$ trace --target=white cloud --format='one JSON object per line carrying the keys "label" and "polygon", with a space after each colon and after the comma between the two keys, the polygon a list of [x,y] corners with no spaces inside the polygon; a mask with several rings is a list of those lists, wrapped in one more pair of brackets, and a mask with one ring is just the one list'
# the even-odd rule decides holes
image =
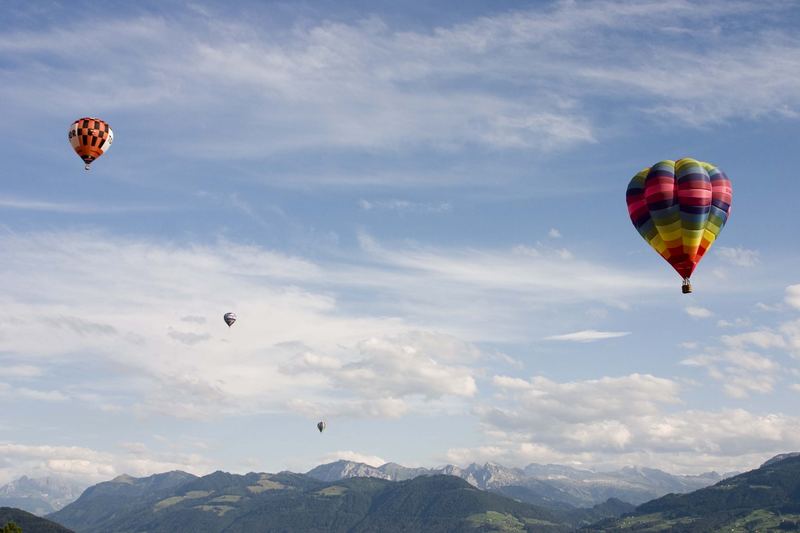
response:
{"label": "white cloud", "polygon": [[460,365],[447,364],[448,361],[471,361],[477,358],[479,353],[475,347],[448,336],[439,336],[424,332],[410,332],[398,337],[384,338],[371,338],[358,343],[355,356],[344,360],[304,353],[287,365],[283,372],[290,375],[311,373],[324,376],[333,387],[344,393],[354,393],[362,397],[373,399],[389,398],[395,399],[416,395],[434,399],[447,395],[469,397],[474,395],[477,390],[472,368]]}
{"label": "white cloud", "polygon": [[713,314],[711,311],[705,308],[696,306],[689,306],[685,308],[685,312],[692,318],[707,318],[712,316]]}
{"label": "white cloud", "polygon": [[555,228],[551,228],[548,232],[548,237],[555,239],[563,237],[560,231],[559,230]]}
{"label": "white cloud", "polygon": [[[780,323],[776,328],[763,328],[732,335],[724,335],[703,353],[684,359],[680,364],[704,368],[712,379],[721,382],[727,395],[736,398],[745,398],[754,393],[764,394],[771,393],[785,369],[779,362],[779,357],[788,355],[800,357],[800,320]],[[700,345],[694,344],[691,349],[695,349]]]}
{"label": "white cloud", "polygon": [[[209,245],[176,246],[166,243],[110,237],[93,233],[2,234],[0,270],[3,288],[0,304],[13,321],[0,321],[0,350],[15,357],[9,376],[41,378],[66,354],[80,354],[82,364],[106,369],[111,375],[72,375],[60,390],[43,389],[37,382],[12,390],[17,400],[81,402],[103,410],[128,410],[143,418],[155,413],[184,418],[200,419],[226,414],[292,409],[309,414],[320,407],[347,416],[395,416],[444,408],[450,398],[466,400],[476,395],[479,366],[495,360],[516,363],[500,353],[484,356],[470,341],[447,330],[480,340],[484,332],[506,334],[490,326],[465,303],[481,295],[487,306],[528,308],[541,292],[527,280],[536,264],[566,261],[546,256],[532,260],[512,253],[429,249],[420,257],[383,247],[320,264],[254,247],[222,241]],[[529,330],[528,320],[497,315],[496,320],[522,332]],[[235,310],[240,319],[232,329],[222,324],[221,313]],[[393,304],[377,312],[360,300],[364,295],[382,305],[384,300]],[[498,277],[496,267],[502,263],[519,278]],[[489,297],[498,283],[506,292],[494,304]],[[354,287],[359,299],[353,303],[341,297]],[[289,400],[302,394],[312,407]],[[585,273],[604,272],[602,267],[587,265]],[[471,256],[484,258],[486,265],[475,264]],[[417,323],[431,323],[429,330],[419,330]],[[114,287],[114,300],[108,299],[108,287]]]}
{"label": "white cloud", "polygon": [[348,450],[326,453],[317,463],[322,464],[343,460],[361,463],[376,467],[381,466],[389,462],[379,456],[364,454],[357,452]]}
{"label": "white cloud", "polygon": [[755,250],[746,249],[740,246],[735,248],[729,247],[720,247],[715,249],[717,253],[721,258],[730,263],[737,266],[747,267],[751,267],[755,265],[759,262],[759,252]]}
{"label": "white cloud", "polygon": [[721,340],[725,345],[735,349],[739,349],[751,346],[762,349],[783,348],[787,347],[786,339],[780,334],[774,331],[767,329],[753,331],[734,335],[721,336]]}
{"label": "white cloud", "polygon": [[195,453],[161,452],[150,450],[143,446],[133,447],[123,445],[119,452],[100,451],[90,448],[75,446],[31,445],[0,440],[0,456],[10,460],[8,466],[0,461],[0,485],[22,475],[41,477],[49,475],[61,475],[89,483],[105,481],[122,474],[141,476],[172,470],[181,470],[201,475],[215,470],[209,460]]}
{"label": "white cloud", "polygon": [[787,347],[792,355],[797,358],[800,358],[800,319],[792,321],[786,322],[780,325],[779,330],[784,337]]}
{"label": "white cloud", "polygon": [[757,464],[782,450],[800,447],[800,418],[781,414],[759,414],[740,409],[705,410],[681,409],[680,386],[676,381],[649,375],[633,374],[627,376],[561,383],[537,376],[525,384],[519,380],[497,376],[492,383],[502,392],[493,405],[485,405],[478,410],[486,434],[493,444],[471,448],[453,448],[447,455],[448,459],[462,464],[474,460],[491,460],[505,464],[520,465],[532,462],[619,466],[630,464],[643,464],[680,472],[698,472],[721,467],[738,468],[753,463]]}
{"label": "white cloud", "polygon": [[[521,467],[531,463],[548,464],[565,464],[580,468],[605,470],[634,465],[646,465],[651,468],[659,468],[670,473],[697,474],[713,471],[721,472],[744,471],[756,468],[766,460],[780,453],[784,453],[788,446],[778,438],[766,439],[754,442],[751,438],[754,431],[747,437],[747,445],[736,448],[726,441],[724,446],[713,446],[716,432],[706,441],[707,446],[689,446],[685,449],[662,450],[657,446],[647,447],[628,446],[624,449],[611,452],[597,450],[577,451],[564,451],[556,447],[505,436],[501,433],[492,433],[492,439],[497,444],[465,448],[451,448],[442,457],[441,461],[464,465],[474,462],[481,464],[491,462]],[[670,420],[655,422],[656,428],[676,436]],[[730,411],[703,412],[705,419],[729,416]],[[703,430],[713,422],[707,421],[690,427],[682,427],[681,431]],[[751,416],[738,416],[739,421],[746,423],[758,418]],[[776,423],[783,426],[787,421],[782,418]],[[789,430],[797,425],[789,422]],[[688,411],[685,416],[693,416]]]}
{"label": "white cloud", "polygon": [[769,312],[782,311],[783,306],[779,304],[775,305],[766,304],[762,302],[756,302],[756,308],[761,311]]}
{"label": "white cloud", "polygon": [[[285,405],[290,410],[301,414],[312,420],[317,420],[321,417],[340,418],[369,418],[396,419],[409,414],[415,402],[401,398],[344,399],[335,397],[322,400],[292,399],[288,400]],[[421,408],[431,411],[431,403],[427,404]]]}
{"label": "white cloud", "polygon": [[711,353],[716,355],[699,355],[687,358],[681,361],[682,365],[705,368],[709,377],[722,383],[724,392],[729,396],[735,398],[748,398],[752,393],[763,394],[771,393],[778,378],[781,366],[772,359],[759,354],[755,352],[731,349]]}
{"label": "white cloud", "polygon": [[533,431],[536,423],[589,424],[611,418],[633,415],[642,415],[657,412],[659,405],[677,403],[680,386],[673,381],[649,375],[633,374],[626,376],[560,383],[540,376],[532,378],[524,388],[519,381],[510,381],[502,376],[495,377],[493,384],[504,391],[513,391],[516,407],[510,411],[484,411],[484,419],[497,416],[499,420],[505,420],[509,428],[517,425],[521,431]]}
{"label": "white cloud", "polygon": [[[485,360],[472,342],[533,340],[562,322],[558,309],[569,315],[593,301],[607,304],[660,287],[659,282],[587,259],[568,257],[547,248],[531,247],[532,254],[510,249],[439,248],[416,245],[385,246],[364,235],[361,250],[314,261],[221,240],[211,244],[178,246],[164,242],[111,237],[102,233],[56,233],[0,234],[0,306],[13,320],[0,321],[0,349],[20,364],[39,367],[44,373],[65,354],[79,354],[87,366],[108,368],[111,376],[75,375],[62,388],[39,398],[78,402],[108,410],[126,409],[143,418],[157,413],[184,418],[200,419],[227,414],[285,410],[312,413],[319,405],[347,416],[395,416],[451,407],[453,401],[465,402],[476,394],[480,366],[505,357],[489,354]],[[628,332],[585,330],[556,338],[585,342],[621,336]],[[240,318],[232,329],[225,326],[220,314],[233,309]],[[527,318],[532,309],[548,310],[534,329]],[[23,395],[32,401],[41,387],[32,381]],[[310,406],[290,401],[302,394]],[[480,302],[482,313],[475,313],[475,302]]]}
{"label": "white cloud", "polygon": [[544,338],[546,340],[566,341],[586,343],[612,338],[616,338],[629,335],[631,333],[629,332],[597,331],[598,330],[584,330],[566,334],[549,336]]}
{"label": "white cloud", "polygon": [[792,285],[786,288],[786,294],[785,299],[786,303],[795,308],[800,309],[800,284]]}

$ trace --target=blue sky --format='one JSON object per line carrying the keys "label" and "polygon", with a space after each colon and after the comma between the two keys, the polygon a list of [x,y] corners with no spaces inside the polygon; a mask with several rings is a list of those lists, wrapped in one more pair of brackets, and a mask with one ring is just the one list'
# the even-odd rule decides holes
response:
{"label": "blue sky", "polygon": [[[496,461],[508,465],[555,462],[603,469],[636,463],[677,472],[750,468],[776,453],[800,448],[800,304],[796,210],[800,98],[800,9],[792,2],[370,2],[136,3],[8,3],[0,16],[0,98],[8,131],[0,150],[5,165],[0,190],[0,482],[25,474],[61,473],[90,481],[178,468],[194,472],[299,470],[339,457],[411,465]],[[717,163],[734,182],[733,211],[728,225],[693,277],[695,294],[683,296],[677,275],[640,238],[628,219],[623,193],[630,177],[646,165],[686,156]],[[70,122],[85,115],[102,117],[115,129],[115,145],[86,172],[65,137]],[[240,321],[229,331],[220,317],[236,311]],[[320,416],[330,425],[322,436],[314,428]]]}

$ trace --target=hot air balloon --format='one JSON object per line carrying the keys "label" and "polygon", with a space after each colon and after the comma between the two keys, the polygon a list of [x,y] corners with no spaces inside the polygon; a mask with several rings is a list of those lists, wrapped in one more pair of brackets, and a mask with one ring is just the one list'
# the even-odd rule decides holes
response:
{"label": "hot air balloon", "polygon": [[321,434],[324,431],[327,426],[326,422],[322,421],[319,421],[317,424],[317,428]]}
{"label": "hot air balloon", "polygon": [[683,279],[682,290],[684,294],[692,292],[690,278],[698,263],[716,239],[727,221],[730,213],[732,197],[732,184],[723,172],[712,164],[689,158],[684,158],[676,161],[666,160],[644,169],[632,178],[627,189],[626,198],[630,217],[634,225],[646,242],[668,261]]}
{"label": "hot air balloon", "polygon": [[108,123],[97,118],[84,117],[77,120],[72,124],[69,130],[68,136],[70,143],[75,151],[83,160],[85,164],[85,170],[89,171],[91,163],[105,153],[111,145],[113,141],[113,132]]}
{"label": "hot air balloon", "polygon": [[224,314],[223,318],[226,324],[230,327],[236,322],[237,318],[236,314],[231,312],[229,312]]}

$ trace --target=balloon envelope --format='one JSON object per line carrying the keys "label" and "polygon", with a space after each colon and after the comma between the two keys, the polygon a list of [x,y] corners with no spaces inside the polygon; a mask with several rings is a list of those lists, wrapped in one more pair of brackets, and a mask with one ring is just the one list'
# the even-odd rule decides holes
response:
{"label": "balloon envelope", "polygon": [[95,160],[105,153],[110,147],[113,141],[113,132],[108,123],[98,118],[84,117],[75,121],[70,127],[68,137],[71,145],[80,158],[84,161],[86,170],[89,170],[89,165]]}
{"label": "balloon envelope", "polygon": [[231,326],[236,322],[237,318],[236,314],[231,312],[227,312],[223,317],[223,318],[225,322],[228,326],[229,327]]}
{"label": "balloon envelope", "polygon": [[712,164],[687,158],[674,161],[666,160],[644,169],[632,178],[627,189],[626,198],[631,221],[647,243],[652,247],[688,282],[698,263],[717,238],[730,214],[732,195],[731,182],[723,172]]}
{"label": "balloon envelope", "polygon": [[321,421],[317,423],[317,427],[320,433],[323,432],[327,425],[324,421]]}

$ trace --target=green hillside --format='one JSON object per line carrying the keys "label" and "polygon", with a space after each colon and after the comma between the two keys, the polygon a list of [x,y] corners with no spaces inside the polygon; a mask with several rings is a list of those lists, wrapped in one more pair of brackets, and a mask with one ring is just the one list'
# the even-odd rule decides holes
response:
{"label": "green hillside", "polygon": [[0,507],[0,532],[9,521],[14,523],[22,529],[23,533],[73,533],[72,531],[58,524],[46,519],[41,518],[20,509],[5,507]]}
{"label": "green hillside", "polygon": [[710,487],[682,495],[671,494],[641,505],[632,513],[621,518],[599,522],[589,529],[596,531],[648,531],[695,532],[727,531],[800,531],[800,457],[790,457],[776,461],[769,461],[757,469],[722,481]]}

